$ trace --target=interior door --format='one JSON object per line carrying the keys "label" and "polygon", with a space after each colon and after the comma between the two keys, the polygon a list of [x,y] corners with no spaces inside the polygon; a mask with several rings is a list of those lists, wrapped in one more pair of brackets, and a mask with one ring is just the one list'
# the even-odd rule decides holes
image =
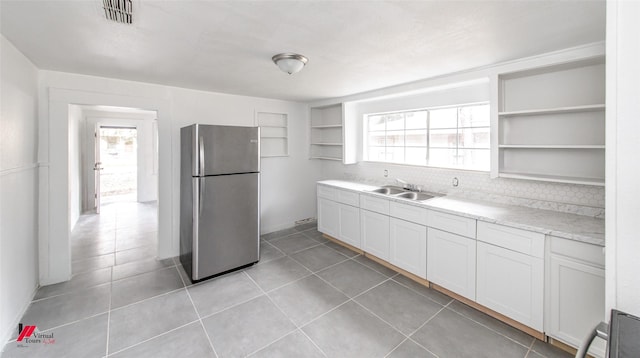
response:
{"label": "interior door", "polygon": [[95,183],[94,188],[94,204],[96,213],[100,214],[100,174],[103,169],[100,157],[100,140],[99,136],[100,128],[96,123],[96,127],[94,131],[94,155],[95,157],[93,171],[94,169],[94,179]]}

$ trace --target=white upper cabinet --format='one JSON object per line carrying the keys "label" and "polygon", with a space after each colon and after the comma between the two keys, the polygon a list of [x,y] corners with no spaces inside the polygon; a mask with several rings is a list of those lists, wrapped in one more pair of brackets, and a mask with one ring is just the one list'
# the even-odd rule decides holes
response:
{"label": "white upper cabinet", "polygon": [[498,145],[492,158],[492,176],[594,185],[604,185],[605,135],[605,74],[604,55],[550,66],[501,74],[497,76],[498,110],[493,113],[498,117],[493,121],[497,126]]}

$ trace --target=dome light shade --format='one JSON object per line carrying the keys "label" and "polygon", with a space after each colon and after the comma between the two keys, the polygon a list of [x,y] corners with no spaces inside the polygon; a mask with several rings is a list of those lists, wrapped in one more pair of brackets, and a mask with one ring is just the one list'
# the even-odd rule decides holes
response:
{"label": "dome light shade", "polygon": [[299,54],[291,53],[282,53],[276,55],[272,57],[273,62],[284,72],[291,74],[299,72],[306,64],[309,60],[304,56]]}

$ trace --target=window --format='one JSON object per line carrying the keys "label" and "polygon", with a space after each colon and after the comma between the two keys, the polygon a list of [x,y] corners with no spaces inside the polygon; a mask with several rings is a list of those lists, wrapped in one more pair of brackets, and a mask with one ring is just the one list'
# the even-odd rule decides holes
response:
{"label": "window", "polygon": [[473,104],[453,107],[426,109],[411,111],[365,115],[365,160],[372,161],[438,167],[488,171],[490,167],[490,125],[488,104]]}

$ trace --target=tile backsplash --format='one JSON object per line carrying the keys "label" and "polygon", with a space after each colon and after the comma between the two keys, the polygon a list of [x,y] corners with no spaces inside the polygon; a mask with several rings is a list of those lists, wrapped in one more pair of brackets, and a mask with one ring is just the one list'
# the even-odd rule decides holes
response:
{"label": "tile backsplash", "polygon": [[[542,209],[559,211],[604,218],[605,192],[604,187],[501,178],[491,179],[489,173],[480,172],[421,167],[415,166],[403,166],[391,164],[362,162],[351,165],[345,165],[333,162],[325,162],[323,166],[323,179],[343,179],[380,185],[391,184],[397,184],[396,178],[415,184],[422,185],[424,191],[431,191],[474,199],[491,201],[506,204],[525,206]],[[453,187],[453,178],[457,178],[458,186]],[[387,178],[383,175],[387,170]]]}

